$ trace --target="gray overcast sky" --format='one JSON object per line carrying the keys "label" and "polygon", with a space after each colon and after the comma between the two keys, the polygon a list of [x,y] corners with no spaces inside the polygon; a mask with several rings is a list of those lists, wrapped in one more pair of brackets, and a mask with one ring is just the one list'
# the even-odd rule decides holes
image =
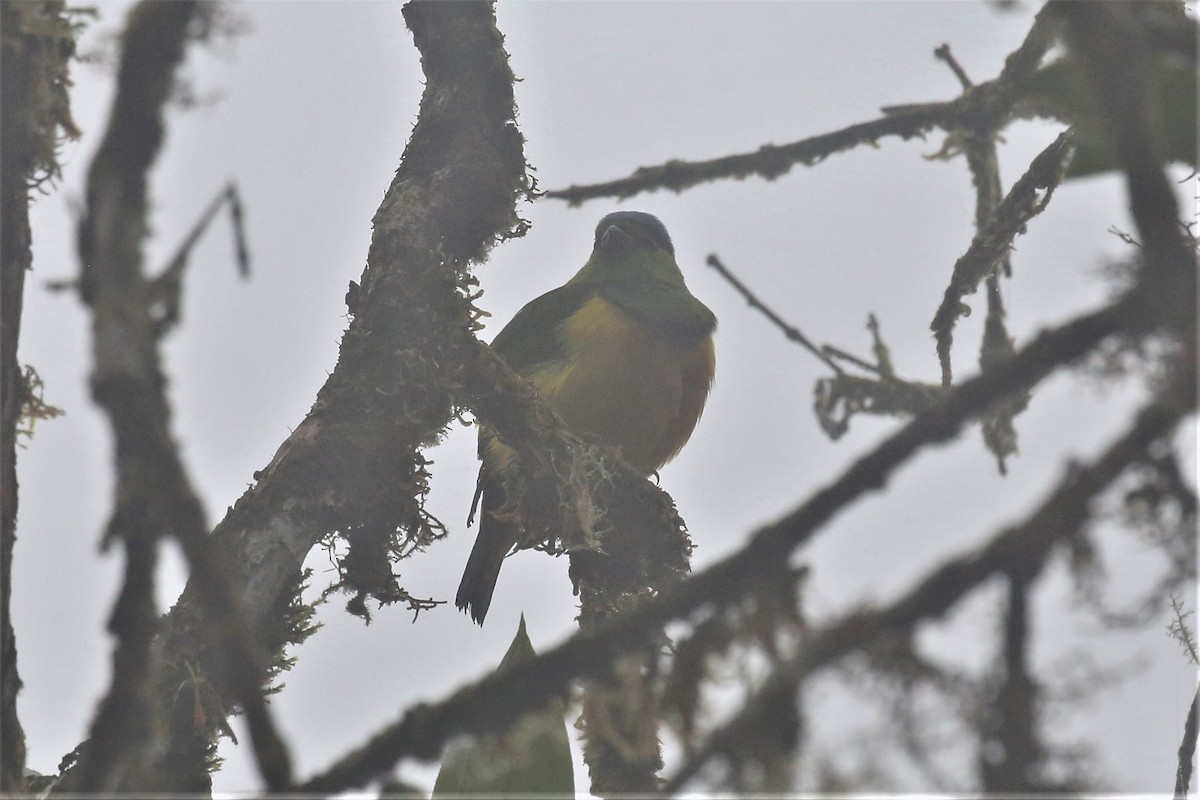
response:
{"label": "gray overcast sky", "polygon": [[[233,6],[251,30],[215,52],[191,53],[186,73],[215,103],[171,118],[167,147],[155,175],[151,264],[162,264],[213,194],[234,177],[245,199],[254,273],[248,283],[237,279],[226,225],[218,224],[191,259],[182,325],[164,347],[177,434],[194,482],[215,524],[304,415],[336,359],[347,283],[360,277],[373,216],[417,114],[422,74],[397,4],[258,2]],[[480,267],[491,337],[525,301],[564,282],[587,258],[594,222],[617,207],[658,214],[672,233],[689,286],[719,315],[717,382],[690,446],[661,474],[698,543],[693,565],[699,569],[743,543],[753,529],[792,508],[898,425],[859,417],[844,440],[828,442],[811,412],[812,385],[824,369],[755,315],[702,262],[713,251],[813,339],[866,354],[866,314],[876,313],[902,376],[935,381],[938,371],[928,325],[955,260],[970,242],[974,195],[964,161],[929,161],[941,138],[857,150],[768,182],[756,179],[570,208],[547,199],[523,209],[534,229]],[[646,3],[505,2],[497,11],[512,59],[527,155],[544,189],[613,178],[671,158],[705,158],[779,144],[875,118],[883,105],[949,99],[959,84],[931,52],[946,41],[975,81],[993,78],[1029,27],[1035,5],[1002,11],[987,3],[941,2]],[[96,700],[107,687],[111,644],[103,629],[121,568],[119,553],[96,555],[113,484],[107,427],[88,398],[89,322],[78,300],[44,290],[45,281],[75,276],[73,212],[112,97],[109,74],[76,64],[75,113],[86,138],[64,148],[64,184],[34,208],[35,270],[28,288],[20,357],[44,376],[47,400],[68,414],[43,425],[20,456],[21,510],[13,589],[30,767],[47,772],[86,734]],[[1076,376],[1059,375],[1042,387],[1018,423],[1022,450],[1002,479],[976,430],[907,466],[887,489],[839,518],[803,555],[814,571],[807,603],[815,618],[893,595],[946,555],[960,552],[1031,509],[1071,458],[1093,455],[1113,437],[1140,395],[1135,384],[1099,389]],[[293,746],[301,775],[321,768],[417,699],[434,700],[499,660],[523,611],[535,646],[544,648],[571,633],[575,609],[564,561],[524,552],[508,560],[483,630],[448,605],[416,621],[399,609],[382,610],[369,628],[344,613],[335,597],[273,706]],[[1061,677],[1085,650],[1099,664],[1142,667],[1080,712],[1052,716],[1054,740],[1097,739],[1103,787],[1116,791],[1170,791],[1176,748],[1196,676],[1161,629],[1115,635],[1068,609],[1070,589],[1058,568],[1042,584],[1033,660]],[[1004,285],[1017,342],[1106,298],[1097,266],[1124,251],[1108,227],[1131,229],[1119,180],[1105,176],[1067,184],[1016,245],[1015,278]],[[464,528],[475,472],[473,429],[457,427],[434,453],[432,510],[450,526],[450,538],[401,566],[404,586],[417,595],[451,600],[475,531]],[[985,664],[999,615],[991,592],[927,634],[946,660]],[[1027,123],[1009,131],[1000,155],[1006,186],[1057,131]],[[1137,593],[1153,565],[1137,543],[1119,539],[1111,549],[1114,592]],[[247,749],[225,743],[218,790],[256,789]],[[983,313],[959,325],[954,356],[959,375],[973,373]],[[118,25],[127,4],[99,3],[102,15],[84,46]],[[183,584],[172,552],[160,594],[165,609]],[[819,725],[813,740],[834,752],[851,728]],[[327,560],[315,555],[316,590],[330,579]],[[406,767],[400,774],[424,780],[430,771]]]}

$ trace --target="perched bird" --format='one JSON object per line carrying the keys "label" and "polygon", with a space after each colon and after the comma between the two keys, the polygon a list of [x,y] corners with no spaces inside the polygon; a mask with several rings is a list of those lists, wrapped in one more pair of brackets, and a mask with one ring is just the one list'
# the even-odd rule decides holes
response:
{"label": "perched bird", "polygon": [[[713,380],[715,363],[712,335],[716,325],[715,315],[689,292],[675,258],[674,246],[662,221],[644,212],[622,211],[606,215],[596,227],[593,253],[581,270],[564,285],[527,303],[496,337],[491,346],[514,371],[531,381],[576,434],[596,436],[603,444],[618,449],[625,463],[647,477],[676,455],[689,438],[701,414]],[[485,619],[504,557],[522,539],[519,523],[494,516],[506,504],[504,474],[514,454],[489,429],[481,428],[479,436],[480,473],[476,501],[481,500],[480,528],[458,590],[455,604],[481,625]]]}

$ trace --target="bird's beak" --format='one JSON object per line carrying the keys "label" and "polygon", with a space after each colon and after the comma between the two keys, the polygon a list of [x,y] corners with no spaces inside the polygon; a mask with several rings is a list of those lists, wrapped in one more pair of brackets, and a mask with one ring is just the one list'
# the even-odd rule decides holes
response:
{"label": "bird's beak", "polygon": [[633,246],[634,242],[633,238],[623,231],[616,225],[610,225],[601,235],[598,242],[600,249],[611,253],[622,252]]}

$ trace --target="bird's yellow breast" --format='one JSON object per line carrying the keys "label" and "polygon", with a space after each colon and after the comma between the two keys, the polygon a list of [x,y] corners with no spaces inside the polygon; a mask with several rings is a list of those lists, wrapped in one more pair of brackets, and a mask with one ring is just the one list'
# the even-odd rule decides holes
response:
{"label": "bird's yellow breast", "polygon": [[632,317],[598,294],[584,303],[557,331],[564,353],[564,359],[543,366],[529,377],[576,433],[595,435],[608,446],[619,448],[624,459],[637,470],[648,475],[674,456],[688,439],[700,415],[711,384],[715,362],[711,337],[706,336],[691,342],[678,342]]}

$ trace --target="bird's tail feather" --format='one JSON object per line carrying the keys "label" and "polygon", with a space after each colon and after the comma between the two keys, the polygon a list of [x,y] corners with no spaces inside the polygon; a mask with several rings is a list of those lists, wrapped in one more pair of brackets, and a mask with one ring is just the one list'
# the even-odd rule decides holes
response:
{"label": "bird's tail feather", "polygon": [[494,518],[489,512],[486,495],[483,510],[480,516],[480,529],[465,568],[456,597],[457,608],[468,612],[474,622],[482,626],[490,605],[499,573],[505,558],[518,539],[516,528],[513,524]]}

